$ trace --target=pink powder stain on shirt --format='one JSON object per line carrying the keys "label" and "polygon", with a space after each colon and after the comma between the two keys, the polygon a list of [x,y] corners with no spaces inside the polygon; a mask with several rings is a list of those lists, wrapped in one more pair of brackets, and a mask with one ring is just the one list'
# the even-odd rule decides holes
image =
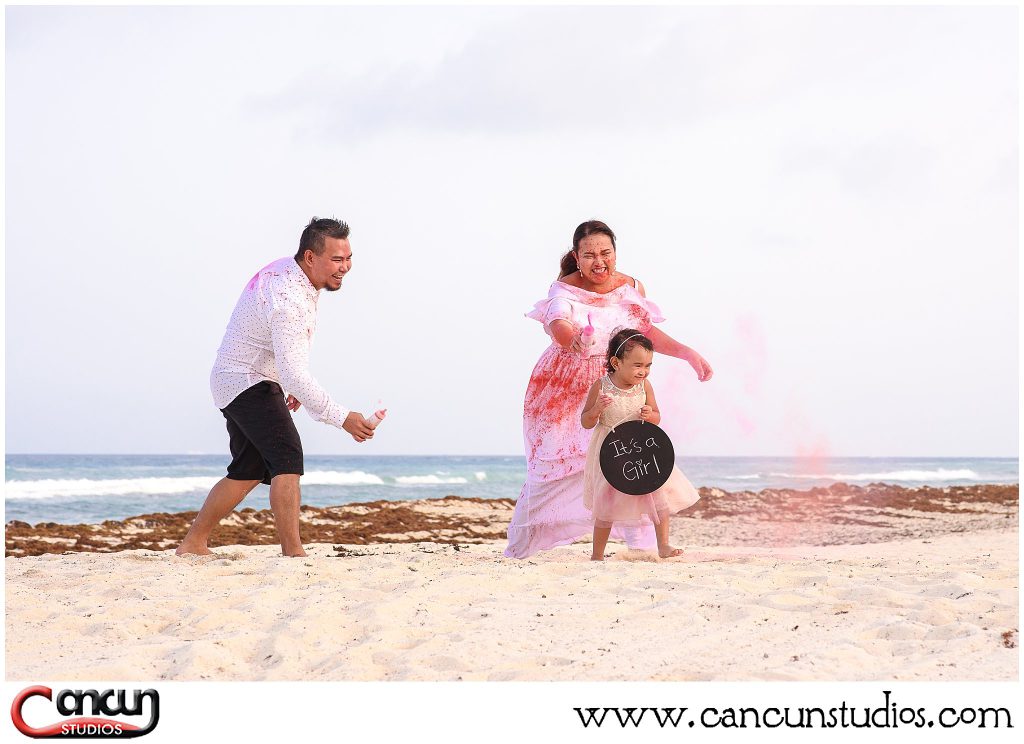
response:
{"label": "pink powder stain on shirt", "polygon": [[[276,263],[279,261],[274,261],[261,268],[249,281],[246,286],[246,291],[252,291],[256,289],[259,283],[259,277]],[[274,274],[279,273],[275,271]]]}

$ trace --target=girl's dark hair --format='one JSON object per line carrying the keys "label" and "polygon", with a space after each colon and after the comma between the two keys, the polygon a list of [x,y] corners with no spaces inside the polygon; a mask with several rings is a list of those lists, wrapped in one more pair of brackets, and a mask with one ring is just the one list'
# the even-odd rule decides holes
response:
{"label": "girl's dark hair", "polygon": [[610,338],[606,355],[606,366],[609,373],[615,372],[610,359],[615,356],[621,360],[636,346],[640,346],[652,352],[654,351],[652,341],[637,330],[626,328],[617,332]]}
{"label": "girl's dark hair", "polygon": [[578,270],[578,264],[573,254],[573,250],[578,252],[580,240],[595,234],[602,234],[609,237],[615,250],[616,246],[616,237],[610,227],[601,221],[591,220],[581,224],[576,228],[573,238],[572,249],[563,256],[560,263],[560,279]]}

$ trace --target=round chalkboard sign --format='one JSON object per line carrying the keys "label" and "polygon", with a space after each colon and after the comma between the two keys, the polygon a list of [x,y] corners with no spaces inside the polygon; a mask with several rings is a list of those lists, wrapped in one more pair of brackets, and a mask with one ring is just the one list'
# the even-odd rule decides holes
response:
{"label": "round chalkboard sign", "polygon": [[618,425],[605,438],[600,450],[600,464],[602,472],[611,486],[624,493],[632,495],[642,495],[651,493],[661,487],[668,479],[674,466],[674,448],[667,434],[658,425],[637,420],[631,420]]}

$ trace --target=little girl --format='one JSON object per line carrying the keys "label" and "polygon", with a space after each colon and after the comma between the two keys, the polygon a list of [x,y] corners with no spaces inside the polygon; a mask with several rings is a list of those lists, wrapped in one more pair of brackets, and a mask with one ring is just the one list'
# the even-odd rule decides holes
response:
{"label": "little girl", "polygon": [[681,555],[684,551],[671,546],[668,541],[669,515],[683,510],[699,501],[699,493],[675,465],[668,481],[654,493],[638,496],[626,494],[613,488],[604,477],[599,462],[600,449],[605,438],[612,428],[625,421],[638,419],[658,425],[661,417],[648,376],[652,365],[653,345],[649,339],[635,329],[623,329],[614,334],[610,340],[606,356],[608,374],[592,384],[581,414],[582,427],[595,429],[589,445],[584,473],[584,504],[592,512],[594,520],[592,560],[602,560],[613,522],[630,522],[638,524],[644,514],[655,524],[659,556],[665,558]]}

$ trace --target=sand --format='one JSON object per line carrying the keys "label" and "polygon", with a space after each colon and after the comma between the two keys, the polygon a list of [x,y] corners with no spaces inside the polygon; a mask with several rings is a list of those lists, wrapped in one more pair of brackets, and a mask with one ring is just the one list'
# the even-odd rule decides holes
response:
{"label": "sand", "polygon": [[[588,561],[589,545],[567,546],[522,562],[501,558],[501,541],[313,544],[307,559],[282,559],[274,545],[224,547],[216,559],[175,558],[170,550],[58,553],[6,558],[6,670],[7,679],[134,680],[1016,680],[1018,676],[1018,540],[1015,515],[1005,528],[958,530],[955,519],[933,535],[858,544],[779,545],[779,535],[792,539],[791,524],[718,520],[702,535],[743,534],[745,544],[690,544],[684,558],[660,561],[612,545],[613,557],[601,564]],[[678,519],[677,536],[692,526]]]}

